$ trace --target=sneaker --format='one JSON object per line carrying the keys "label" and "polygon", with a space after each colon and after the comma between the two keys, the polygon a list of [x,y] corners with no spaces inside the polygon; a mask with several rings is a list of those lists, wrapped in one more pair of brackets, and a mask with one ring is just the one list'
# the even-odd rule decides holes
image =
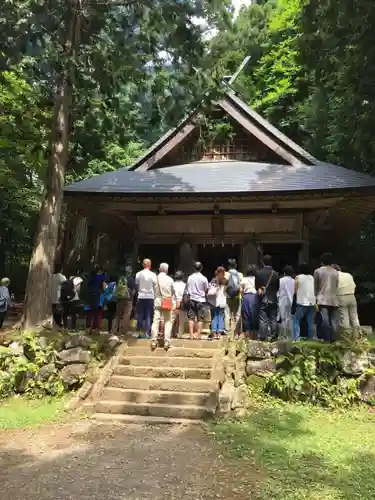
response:
{"label": "sneaker", "polygon": [[171,346],[171,343],[169,342],[164,342],[164,348],[167,352],[170,348]]}
{"label": "sneaker", "polygon": [[151,343],[151,350],[155,350],[157,347],[157,341],[153,340]]}
{"label": "sneaker", "polygon": [[145,334],[141,332],[139,332],[137,338],[140,339],[145,339],[147,338],[146,334]]}

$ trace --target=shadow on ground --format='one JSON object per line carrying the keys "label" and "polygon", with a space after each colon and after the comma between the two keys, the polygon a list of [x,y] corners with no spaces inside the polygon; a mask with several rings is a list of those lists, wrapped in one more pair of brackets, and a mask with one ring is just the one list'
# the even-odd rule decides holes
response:
{"label": "shadow on ground", "polygon": [[1,489],[0,498],[38,500],[68,500],[100,500],[108,498],[112,500],[150,500],[175,499],[210,500],[217,498],[236,500],[249,500],[248,491],[252,489],[254,476],[250,476],[239,484],[237,463],[219,456],[217,447],[207,437],[200,427],[185,428],[176,426],[105,426],[83,421],[73,425],[47,426],[38,429],[0,432],[0,473]]}
{"label": "shadow on ground", "polygon": [[269,407],[254,410],[249,417],[240,423],[228,421],[214,424],[213,429],[218,439],[231,454],[246,461],[251,466],[261,469],[267,480],[260,484],[254,498],[265,499],[291,500],[310,499],[370,500],[374,498],[375,484],[375,437],[373,439],[375,419],[365,413],[359,413],[357,423],[355,412],[344,414],[326,412],[322,410],[296,406],[294,410],[287,410],[288,406]]}

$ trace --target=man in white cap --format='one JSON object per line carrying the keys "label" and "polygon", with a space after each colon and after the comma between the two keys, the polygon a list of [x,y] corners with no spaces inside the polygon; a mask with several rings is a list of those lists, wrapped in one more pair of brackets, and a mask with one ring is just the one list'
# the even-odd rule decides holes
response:
{"label": "man in white cap", "polygon": [[10,280],[7,278],[2,278],[0,282],[0,329],[3,327],[4,321],[11,302],[11,300],[9,292],[9,288]]}

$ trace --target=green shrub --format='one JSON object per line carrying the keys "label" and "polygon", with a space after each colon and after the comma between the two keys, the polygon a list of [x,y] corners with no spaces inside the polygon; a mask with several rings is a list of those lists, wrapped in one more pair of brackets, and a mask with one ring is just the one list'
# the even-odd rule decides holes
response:
{"label": "green shrub", "polygon": [[341,355],[344,349],[348,350],[348,345],[341,344],[335,345],[316,342],[296,344],[288,355],[277,358],[278,371],[267,379],[265,391],[284,400],[308,402],[328,407],[343,406],[349,406],[359,400],[359,380],[342,377]]}

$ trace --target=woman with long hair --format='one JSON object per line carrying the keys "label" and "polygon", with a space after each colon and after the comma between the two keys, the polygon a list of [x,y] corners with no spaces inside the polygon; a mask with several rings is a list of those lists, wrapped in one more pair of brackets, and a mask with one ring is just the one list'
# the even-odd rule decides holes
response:
{"label": "woman with long hair", "polygon": [[212,338],[213,340],[220,339],[221,335],[225,333],[225,318],[226,296],[225,283],[226,285],[225,272],[225,267],[218,267],[215,272],[215,276],[211,282],[208,292],[207,299],[211,306],[211,326]]}

